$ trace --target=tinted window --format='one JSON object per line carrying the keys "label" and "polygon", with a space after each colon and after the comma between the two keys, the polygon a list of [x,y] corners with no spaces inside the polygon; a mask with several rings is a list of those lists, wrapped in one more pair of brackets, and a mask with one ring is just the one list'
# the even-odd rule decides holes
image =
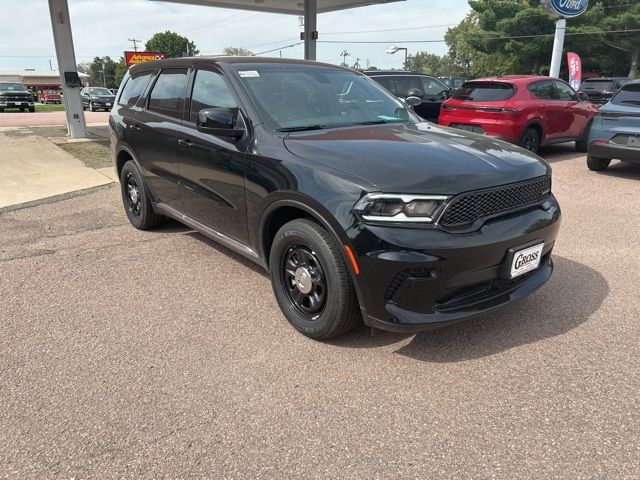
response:
{"label": "tinted window", "polygon": [[162,114],[177,118],[182,118],[185,101],[185,93],[187,81],[187,69],[166,69],[161,72],[152,90],[149,98],[148,109]]}
{"label": "tinted window", "polygon": [[123,105],[134,106],[138,101],[148,83],[151,76],[152,72],[141,72],[130,77],[127,81],[120,96],[119,103]]}
{"label": "tinted window", "polygon": [[396,96],[404,98],[409,90],[417,89],[424,93],[425,86],[422,82],[421,77],[408,75],[406,76],[396,76],[374,77],[373,79],[384,87]]}
{"label": "tinted window", "polygon": [[627,85],[614,96],[611,103],[618,105],[631,105],[640,106],[640,83],[633,83],[635,84]]}
{"label": "tinted window", "polygon": [[197,114],[200,110],[212,107],[223,107],[233,109],[235,119],[237,112],[237,105],[228,87],[221,76],[217,73],[205,70],[199,70],[196,74],[193,87],[190,111],[190,121],[195,123],[197,118]]}
{"label": "tinted window", "polygon": [[529,85],[528,90],[535,95],[540,98],[547,99],[558,99],[558,93],[556,89],[551,81],[541,81]]}
{"label": "tinted window", "polygon": [[561,100],[575,100],[577,97],[575,91],[571,87],[564,83],[556,81],[554,83],[558,93],[558,98]]}
{"label": "tinted window", "polygon": [[595,80],[593,81],[587,80],[582,84],[581,89],[586,90],[607,90],[611,91],[614,87],[614,82],[612,81]]}
{"label": "tinted window", "polygon": [[432,78],[426,77],[418,77],[421,79],[423,87],[421,90],[428,96],[434,96],[441,95],[449,89],[444,84],[437,80]]}
{"label": "tinted window", "polygon": [[503,83],[477,82],[467,82],[454,93],[453,98],[458,100],[475,101],[503,101],[512,97],[515,93],[515,87],[509,84]]}

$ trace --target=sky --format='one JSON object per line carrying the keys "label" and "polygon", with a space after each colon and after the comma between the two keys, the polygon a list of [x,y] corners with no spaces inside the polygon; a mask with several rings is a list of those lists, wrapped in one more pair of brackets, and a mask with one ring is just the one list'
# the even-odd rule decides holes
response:
{"label": "sky", "polygon": [[[131,38],[142,40],[142,45],[156,32],[169,30],[174,31],[194,41],[201,54],[216,55],[229,46],[246,48],[256,53],[298,43],[301,30],[298,17],[208,7],[183,5],[146,0],[68,0],[77,62],[90,61],[93,57],[108,55],[115,59],[121,58],[124,50],[132,50]],[[442,40],[448,27],[457,24],[469,11],[467,0],[407,0],[403,2],[364,7],[318,15],[319,40],[341,42],[319,44],[317,55],[319,61],[337,64],[341,62],[340,52],[346,49],[350,54],[346,61],[351,65],[359,58],[361,66],[374,65],[380,68],[401,68],[404,58],[402,50],[393,56],[384,52],[390,45],[407,46],[410,54],[420,50],[443,55],[447,49],[444,42],[414,43],[402,43],[408,41]],[[51,60],[53,69],[57,68],[47,0],[2,0],[2,11],[14,19],[27,19],[20,22],[5,22],[0,30],[0,70],[49,70]],[[282,57],[303,58],[302,45],[281,49]],[[382,43],[376,44],[345,43],[349,41],[377,41]],[[280,56],[280,50],[265,55]]]}

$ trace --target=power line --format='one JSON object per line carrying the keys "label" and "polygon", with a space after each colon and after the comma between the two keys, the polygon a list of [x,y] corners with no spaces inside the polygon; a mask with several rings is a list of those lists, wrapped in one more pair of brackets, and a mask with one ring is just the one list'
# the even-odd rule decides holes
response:
{"label": "power line", "polygon": [[131,38],[127,40],[133,43],[133,48],[136,53],[138,50],[137,43],[141,42],[142,41],[134,38]]}
{"label": "power line", "polygon": [[[431,40],[396,40],[374,41],[342,40],[318,40],[318,43],[326,43],[335,44],[339,43],[360,44],[375,44],[428,43],[442,43],[446,41],[443,39],[433,39]],[[616,34],[624,34],[640,32],[640,29],[630,29],[626,30],[595,31],[581,32],[567,32],[564,36],[593,35]],[[532,38],[551,37],[555,35],[553,32],[548,34],[541,34],[514,36],[490,37],[474,36],[475,40],[499,40],[522,39]],[[473,36],[466,36],[468,40]]]}

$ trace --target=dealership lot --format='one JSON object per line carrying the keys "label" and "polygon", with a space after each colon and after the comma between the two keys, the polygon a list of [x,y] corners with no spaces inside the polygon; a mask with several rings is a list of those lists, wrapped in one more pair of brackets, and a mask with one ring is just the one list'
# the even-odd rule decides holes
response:
{"label": "dealership lot", "polygon": [[280,313],[266,275],[236,255],[175,223],[151,232],[136,231],[127,223],[116,186],[101,187],[72,199],[0,213],[0,289],[3,298],[0,318],[0,471],[9,478],[203,478],[351,477],[356,478],[636,478],[640,469],[639,332],[638,259],[640,167],[615,163],[605,175],[587,171],[584,157],[562,145],[542,152],[554,167],[554,189],[563,207],[563,227],[555,250],[556,274],[539,292],[501,312],[438,331],[412,336],[361,329],[339,340],[320,344],[295,333]]}

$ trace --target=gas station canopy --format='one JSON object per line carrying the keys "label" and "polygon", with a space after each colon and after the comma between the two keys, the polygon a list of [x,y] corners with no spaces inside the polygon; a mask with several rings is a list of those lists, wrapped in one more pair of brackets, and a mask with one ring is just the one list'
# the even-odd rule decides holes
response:
{"label": "gas station canopy", "polygon": [[[153,0],[158,1],[217,7],[275,13],[301,15],[304,11],[304,0]],[[323,13],[364,6],[371,5],[389,3],[404,0],[317,0],[317,13]]]}

